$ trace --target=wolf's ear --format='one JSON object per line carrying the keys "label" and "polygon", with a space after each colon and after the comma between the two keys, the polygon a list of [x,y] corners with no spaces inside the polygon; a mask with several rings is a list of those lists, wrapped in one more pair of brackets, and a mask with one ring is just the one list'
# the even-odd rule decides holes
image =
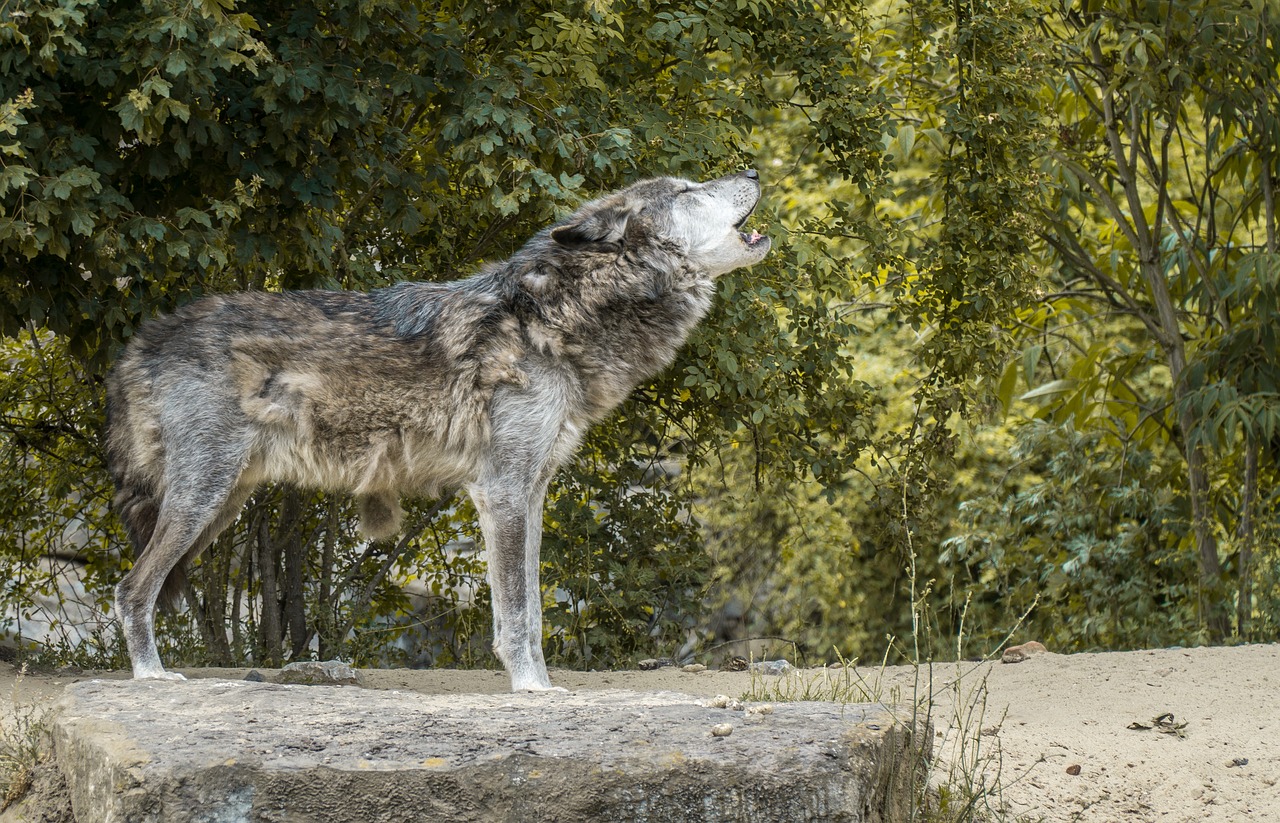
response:
{"label": "wolf's ear", "polygon": [[607,206],[590,213],[580,218],[576,216],[568,222],[553,229],[550,235],[552,240],[561,246],[572,249],[605,252],[620,252],[623,246],[622,242],[630,213],[628,209],[616,206]]}

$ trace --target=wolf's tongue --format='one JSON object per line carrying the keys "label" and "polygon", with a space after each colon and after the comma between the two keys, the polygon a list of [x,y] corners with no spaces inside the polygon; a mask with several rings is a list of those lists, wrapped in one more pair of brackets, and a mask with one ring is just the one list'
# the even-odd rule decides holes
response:
{"label": "wolf's tongue", "polygon": [[753,244],[759,241],[763,236],[757,231],[753,230],[750,236],[750,242]]}

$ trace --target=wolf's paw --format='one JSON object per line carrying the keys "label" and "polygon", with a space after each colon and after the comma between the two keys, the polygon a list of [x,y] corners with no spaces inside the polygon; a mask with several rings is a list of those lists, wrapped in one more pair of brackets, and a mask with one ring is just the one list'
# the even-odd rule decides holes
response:
{"label": "wolf's paw", "polygon": [[567,689],[550,685],[549,679],[544,676],[512,677],[512,692],[551,692],[568,693]]}
{"label": "wolf's paw", "polygon": [[186,681],[185,676],[179,673],[162,670],[151,672],[135,672],[134,679],[144,680],[148,679],[177,681]]}
{"label": "wolf's paw", "polygon": [[546,685],[530,685],[512,691],[521,691],[543,693],[557,693],[568,694],[569,690],[561,687]]}

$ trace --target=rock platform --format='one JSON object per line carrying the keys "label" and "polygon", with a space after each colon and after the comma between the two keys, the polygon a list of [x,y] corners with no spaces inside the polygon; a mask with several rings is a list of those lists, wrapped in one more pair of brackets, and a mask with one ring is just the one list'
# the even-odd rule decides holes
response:
{"label": "rock platform", "polygon": [[86,681],[69,686],[51,716],[56,761],[66,779],[75,819],[81,823],[372,823],[483,821],[645,821],[706,821],[887,823],[906,819],[928,734],[912,734],[910,719],[882,706],[807,702],[718,706],[703,698],[668,692],[605,692],[430,695],[339,686],[308,686],[206,679],[187,681]]}

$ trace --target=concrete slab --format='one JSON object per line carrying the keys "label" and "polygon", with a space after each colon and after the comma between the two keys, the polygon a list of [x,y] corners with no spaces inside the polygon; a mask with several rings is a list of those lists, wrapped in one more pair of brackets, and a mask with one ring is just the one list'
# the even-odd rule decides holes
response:
{"label": "concrete slab", "polygon": [[797,703],[719,709],[686,694],[618,691],[534,694],[434,696],[348,687],[300,686],[221,680],[186,681],[91,681],[70,685],[55,709],[52,725],[57,760],[70,789],[75,817],[81,823],[373,823],[481,821],[752,821],[842,821],[876,823],[905,819],[925,734],[910,734],[908,720],[879,705]]}

